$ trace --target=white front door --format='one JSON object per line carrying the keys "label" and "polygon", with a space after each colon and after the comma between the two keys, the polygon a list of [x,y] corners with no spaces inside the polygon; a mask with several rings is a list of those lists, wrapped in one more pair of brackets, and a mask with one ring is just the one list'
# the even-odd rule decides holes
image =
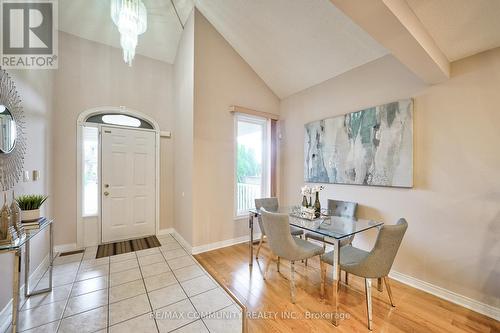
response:
{"label": "white front door", "polygon": [[102,166],[102,206],[102,242],[104,243],[147,236],[155,234],[155,179],[156,172],[155,149],[156,137],[154,132],[142,130],[106,127],[102,126],[101,130],[102,136],[101,156]]}

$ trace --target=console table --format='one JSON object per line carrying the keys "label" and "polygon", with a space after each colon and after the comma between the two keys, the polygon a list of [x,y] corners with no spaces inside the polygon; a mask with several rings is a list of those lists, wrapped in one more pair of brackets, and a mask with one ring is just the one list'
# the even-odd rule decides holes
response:
{"label": "console table", "polygon": [[[15,243],[6,245],[0,245],[0,254],[7,253],[14,253],[13,268],[13,283],[12,290],[13,294],[12,303],[12,332],[17,332],[20,292],[20,277],[22,253],[22,247],[25,246],[24,264],[25,262],[24,287],[24,294],[26,298],[35,295],[52,291],[53,249],[53,224],[54,220],[50,219],[46,219],[37,229],[26,230],[26,235],[19,239],[17,239]],[[49,248],[49,286],[46,288],[30,292],[29,287],[30,261],[30,240],[47,228],[49,228],[49,237],[50,241]]]}

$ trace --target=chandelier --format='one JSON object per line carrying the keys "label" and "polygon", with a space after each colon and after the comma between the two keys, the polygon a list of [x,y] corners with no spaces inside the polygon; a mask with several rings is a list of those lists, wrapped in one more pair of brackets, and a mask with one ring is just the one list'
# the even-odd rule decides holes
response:
{"label": "chandelier", "polygon": [[120,43],[123,50],[123,57],[125,62],[131,66],[135,55],[135,50],[138,43],[138,36],[144,33],[147,29],[147,12],[145,6],[141,0],[111,0],[111,17],[115,25],[117,26],[121,36]]}

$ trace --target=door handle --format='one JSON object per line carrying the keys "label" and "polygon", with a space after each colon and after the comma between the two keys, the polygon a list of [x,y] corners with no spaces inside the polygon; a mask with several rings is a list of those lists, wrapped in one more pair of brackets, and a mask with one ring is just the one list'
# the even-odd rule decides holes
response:
{"label": "door handle", "polygon": [[105,196],[108,196],[110,193],[106,191],[104,193]]}

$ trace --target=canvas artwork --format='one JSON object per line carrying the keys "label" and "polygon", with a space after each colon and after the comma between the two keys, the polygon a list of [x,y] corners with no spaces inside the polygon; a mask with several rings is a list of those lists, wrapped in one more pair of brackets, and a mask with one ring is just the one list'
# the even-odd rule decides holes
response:
{"label": "canvas artwork", "polygon": [[370,108],[340,116],[312,122],[305,125],[305,140],[304,144],[305,154],[304,165],[305,181],[326,183],[402,187],[413,187],[413,102],[411,98]]}

